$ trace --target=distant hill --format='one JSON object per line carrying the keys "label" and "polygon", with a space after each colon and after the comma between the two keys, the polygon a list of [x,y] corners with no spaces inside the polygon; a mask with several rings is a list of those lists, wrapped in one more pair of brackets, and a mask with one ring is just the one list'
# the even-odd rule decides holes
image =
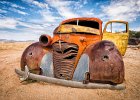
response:
{"label": "distant hill", "polygon": [[29,40],[23,41],[11,40],[4,39],[0,39],[0,42],[35,42],[35,40]]}

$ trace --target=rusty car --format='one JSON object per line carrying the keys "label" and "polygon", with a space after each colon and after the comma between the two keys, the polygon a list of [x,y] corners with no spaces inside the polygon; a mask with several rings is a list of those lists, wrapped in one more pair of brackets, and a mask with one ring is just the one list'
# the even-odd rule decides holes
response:
{"label": "rusty car", "polygon": [[[25,49],[22,55],[21,60],[21,71],[16,68],[16,73],[20,75],[23,80],[31,79],[36,80],[59,84],[67,86],[75,87],[96,88],[102,88],[121,89],[125,87],[123,84],[125,75],[124,63],[122,57],[125,53],[127,48],[128,40],[129,35],[128,22],[124,21],[109,21],[105,26],[102,32],[102,21],[98,18],[89,18],[83,17],[85,18],[73,18],[62,21],[59,26],[55,29],[53,33],[53,37],[46,34],[42,34],[39,38],[39,42],[33,43]],[[119,23],[123,27],[119,27],[120,29],[115,28]]]}

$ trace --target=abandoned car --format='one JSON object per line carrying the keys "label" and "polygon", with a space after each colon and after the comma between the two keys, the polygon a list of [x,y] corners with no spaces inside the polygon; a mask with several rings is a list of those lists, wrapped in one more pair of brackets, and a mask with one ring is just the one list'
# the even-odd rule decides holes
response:
{"label": "abandoned car", "polygon": [[[119,84],[123,83],[125,74],[124,71],[124,63],[122,57],[125,53],[127,48],[129,32],[128,26],[128,22],[122,21],[109,21],[105,26],[103,32],[102,31],[102,22],[100,19],[96,18],[73,18],[61,22],[59,26],[55,29],[53,33],[53,37],[50,36],[46,34],[41,35],[38,42],[32,44],[25,49],[21,58],[21,70],[25,72],[27,67],[28,71],[28,76],[29,78],[29,73],[36,74],[44,77],[45,76],[47,77],[67,80],[76,81],[86,84],[91,83],[101,83],[105,84],[107,83],[115,85],[115,84]],[[122,27],[117,27],[117,26],[121,26]]]}

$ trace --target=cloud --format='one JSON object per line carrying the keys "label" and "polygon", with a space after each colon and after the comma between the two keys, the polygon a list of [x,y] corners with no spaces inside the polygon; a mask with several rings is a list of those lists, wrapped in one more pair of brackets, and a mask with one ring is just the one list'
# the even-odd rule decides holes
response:
{"label": "cloud", "polygon": [[18,24],[18,26],[22,26],[24,28],[15,29],[21,33],[27,33],[31,34],[29,33],[33,34],[37,34],[35,35],[40,36],[42,34],[46,34],[47,31],[47,35],[48,34],[52,36],[53,29],[50,28],[54,28],[49,26],[50,25],[44,24],[40,24],[25,22],[19,21]]}
{"label": "cloud", "polygon": [[31,2],[35,5],[36,5],[41,8],[48,8],[48,4],[39,2],[37,1],[35,1]]}
{"label": "cloud", "polygon": [[[93,9],[89,10],[88,11],[86,10],[82,10],[80,13],[81,17],[93,17],[94,16],[95,18],[95,14]],[[83,14],[83,12],[84,12],[84,13]]]}
{"label": "cloud", "polygon": [[12,18],[1,18],[0,21],[0,29],[4,28],[15,29],[17,25],[18,21]]}
{"label": "cloud", "polygon": [[74,18],[79,17],[91,17],[95,14],[94,13],[93,9],[87,10],[88,9],[83,9],[86,4],[88,4],[88,0],[81,0],[77,1],[71,0],[46,0],[46,1],[49,5],[50,6],[55,9],[56,9],[57,13],[62,17],[62,19]]}
{"label": "cloud", "polygon": [[36,30],[36,32],[40,31],[39,32],[41,31],[44,32],[47,30],[48,26],[52,26],[48,24],[41,24],[37,23],[27,22],[19,21],[18,24],[18,26],[21,26],[26,28],[27,30],[27,28],[31,30]]}
{"label": "cloud", "polygon": [[88,0],[80,0],[84,2],[83,3],[84,5],[88,3]]}
{"label": "cloud", "polygon": [[64,18],[69,18],[78,17],[79,15],[73,12],[73,9],[71,9],[73,4],[73,1],[57,0],[46,0],[46,1],[49,5],[50,6],[56,9],[60,16],[62,16]]}
{"label": "cloud", "polygon": [[24,2],[28,2],[26,3],[32,4],[40,8],[44,8],[49,9],[48,4],[36,1],[37,0],[21,0]]}
{"label": "cloud", "polygon": [[74,8],[76,10],[78,10],[88,3],[88,1],[86,0],[80,0],[76,2],[73,2]]}
{"label": "cloud", "polygon": [[28,15],[29,14],[25,12],[14,8],[10,8],[9,10],[10,10],[17,13],[24,15]]}
{"label": "cloud", "polygon": [[[3,37],[3,39],[6,38],[4,39],[20,40],[38,40],[39,36],[42,34],[46,34],[46,33],[52,36],[52,33],[54,29],[54,27],[48,24],[30,23],[32,22],[24,22],[19,19],[10,18],[6,17],[7,18],[0,18],[0,37]],[[11,34],[15,34],[12,36],[11,38]],[[16,37],[18,38],[14,38],[14,36]]]}
{"label": "cloud", "polygon": [[11,2],[11,6],[15,8],[25,9],[25,8],[16,4],[12,4]]}
{"label": "cloud", "polygon": [[0,13],[7,13],[7,11],[2,9],[0,9]]}
{"label": "cloud", "polygon": [[16,8],[25,9],[25,8],[16,4],[6,1],[0,1],[0,3],[9,5],[10,6]]}
{"label": "cloud", "polygon": [[136,20],[136,18],[140,16],[140,1],[138,0],[114,0],[116,1],[112,0],[110,4],[108,5],[109,6],[105,5],[101,7],[103,12],[104,17],[107,16],[109,20],[115,19],[120,20],[125,20],[131,22]]}
{"label": "cloud", "polygon": [[38,24],[44,23],[42,24],[45,24],[41,26],[44,27],[45,26],[46,28],[46,22],[48,24],[52,24],[53,22],[53,24],[60,19],[62,19],[60,17],[56,16],[56,12],[53,12],[49,10],[51,9],[45,1],[45,3],[37,1],[38,0],[22,0],[23,2],[27,2],[25,3],[31,4],[37,7],[38,7],[43,9],[37,9],[39,10],[35,12],[39,14],[39,16],[41,16],[39,20],[35,19],[37,20],[31,19],[31,22],[33,22],[33,21]]}
{"label": "cloud", "polygon": [[[51,26],[44,24],[46,25],[42,24],[44,25],[39,24],[24,22],[21,21],[17,19],[6,18],[8,19],[2,19],[7,21],[5,22],[9,22],[9,23],[0,23],[0,28],[3,30],[0,30],[0,35],[1,39],[16,40],[23,40],[21,41],[30,40],[34,40],[38,41],[39,38],[41,34],[47,34],[51,36],[54,34],[52,34],[53,32],[53,28],[55,27],[49,27]],[[11,25],[9,26],[7,26],[7,24]],[[0,22],[2,20],[1,18]],[[9,30],[10,28],[10,32]]]}
{"label": "cloud", "polygon": [[44,29],[41,25],[35,24],[30,23],[21,21],[18,19],[11,18],[7,17],[8,18],[0,18],[0,23],[1,21],[0,25],[0,28],[3,29],[5,28],[10,29],[17,29],[17,26],[20,26],[32,29],[35,29],[40,30]]}
{"label": "cloud", "polygon": [[53,15],[53,13],[48,10],[42,10],[38,12],[40,13],[40,15],[44,18],[42,20],[46,22],[55,22],[59,19],[61,19],[61,18]]}
{"label": "cloud", "polygon": [[[28,13],[25,12],[20,10],[20,9],[24,10],[22,9],[26,9],[25,8],[16,4],[10,2],[4,1],[0,1],[1,4],[2,2],[2,4],[10,6],[11,7],[7,7],[4,9],[9,9],[9,10],[23,15],[27,15]],[[7,13],[8,11],[0,9],[0,13]]]}
{"label": "cloud", "polygon": [[[33,32],[35,31],[25,30],[21,30],[23,31],[18,32],[20,31],[13,32],[7,31],[0,31],[0,38],[1,36],[0,40],[1,39],[13,40],[20,41],[33,40],[34,40],[38,41],[40,36],[40,34],[36,33]],[[14,35],[13,36],[13,34],[14,34]]]}

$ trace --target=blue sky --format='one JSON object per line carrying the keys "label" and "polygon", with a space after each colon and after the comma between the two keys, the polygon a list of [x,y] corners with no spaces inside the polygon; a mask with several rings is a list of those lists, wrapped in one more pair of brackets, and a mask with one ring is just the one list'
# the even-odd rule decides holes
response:
{"label": "blue sky", "polygon": [[69,18],[80,17],[95,17],[100,18],[103,22],[103,27],[106,22],[110,20],[124,20],[129,22],[130,29],[133,30],[140,31],[140,0],[0,0],[0,39],[17,40],[23,40],[21,41],[28,40],[38,40],[39,36],[42,34],[48,34],[52,36],[53,31],[59,24],[62,21]]}

